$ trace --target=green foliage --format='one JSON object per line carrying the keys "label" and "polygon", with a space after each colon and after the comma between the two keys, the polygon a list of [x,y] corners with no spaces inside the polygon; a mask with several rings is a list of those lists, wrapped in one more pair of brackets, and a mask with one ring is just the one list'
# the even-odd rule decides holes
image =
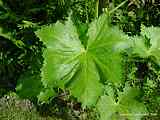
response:
{"label": "green foliage", "polygon": [[44,58],[44,64],[42,70],[42,82],[45,88],[51,88],[58,87],[62,89],[66,88],[70,90],[72,95],[78,98],[78,101],[82,102],[84,106],[90,106],[95,105],[99,97],[102,93],[103,88],[101,83],[102,79],[99,73],[100,71],[104,75],[105,79],[116,84],[121,83],[122,77],[121,55],[117,51],[115,46],[120,42],[125,41],[126,36],[117,29],[108,25],[108,18],[104,13],[99,19],[92,22],[88,30],[88,40],[87,48],[84,47],[78,37],[77,31],[75,27],[70,19],[64,24],[58,22],[54,25],[44,27],[36,32],[36,35],[43,41],[47,48],[44,52],[43,56]]}
{"label": "green foliage", "polygon": [[82,23],[86,23],[91,22],[96,16],[96,12],[95,14],[96,10],[95,11],[96,7],[96,0],[72,0],[73,4],[72,3],[71,9],[73,13],[73,20],[74,18],[76,22],[81,21]]}
{"label": "green foliage", "polygon": [[[53,96],[56,96],[56,92],[52,89],[47,89],[44,91],[40,92],[39,96],[38,94],[38,100],[43,103],[42,104],[44,103],[42,102],[46,103],[50,103],[50,101],[47,101],[51,98],[53,98]],[[35,90],[38,91],[39,93],[40,89],[39,91],[37,90]]]}
{"label": "green foliage", "polygon": [[[39,0],[41,1],[29,0],[27,1],[23,0],[21,1],[17,0],[11,1],[13,0],[1,0],[0,5],[0,51],[1,55],[0,59],[0,69],[1,81],[5,81],[3,79],[6,81],[5,86],[8,86],[14,88],[18,77],[22,76],[23,72],[30,71],[36,71],[40,69],[42,61],[42,57],[41,56],[42,52],[41,51],[43,47],[42,43],[38,40],[33,32],[35,30],[39,27],[39,25],[47,24],[56,22],[58,20],[64,20],[68,14],[71,10],[72,9],[77,10],[78,11],[74,12],[74,16],[75,16],[80,13],[78,8],[81,5],[81,7],[84,14],[85,10],[84,8],[83,10],[83,6],[84,5],[88,6],[86,2],[82,2],[85,4],[80,4],[78,6],[76,3],[80,3],[81,1],[59,0],[54,0],[56,1],[50,0]],[[82,17],[80,21],[82,21],[82,19],[86,19],[86,16],[89,13],[86,13],[85,18]],[[11,84],[10,86],[7,81],[11,81],[9,84]],[[89,5],[90,4],[94,5],[90,1]],[[86,8],[89,9],[89,6]],[[32,64],[32,63],[36,63],[37,64]],[[73,6],[76,4],[77,6]],[[21,70],[18,69],[20,68]],[[9,75],[6,74],[8,73]]]}
{"label": "green foliage", "polygon": [[140,94],[140,90],[138,88],[134,88],[127,86],[126,85],[123,92],[118,92],[118,102],[116,102],[114,98],[113,93],[112,91],[108,91],[108,95],[106,95],[102,96],[96,107],[100,113],[100,120],[111,120],[109,119],[115,120],[120,120],[118,119],[126,120],[124,119],[133,120],[141,120],[141,119],[147,112],[147,111],[143,103],[139,102],[136,97],[138,97]]}
{"label": "green foliage", "polygon": [[31,99],[36,97],[42,89],[41,81],[40,80],[40,76],[35,74],[34,75],[26,72],[25,74],[21,75],[17,83],[16,90],[16,92],[20,97],[25,98]]}
{"label": "green foliage", "polygon": [[151,114],[147,115],[144,119],[159,119],[159,109],[160,104],[157,100],[159,97],[159,92],[158,94],[159,88],[159,69],[160,71],[159,64],[159,28],[157,27],[146,27],[142,25],[141,27],[141,31],[140,36],[136,36],[132,38],[132,42],[130,42],[131,46],[130,50],[128,50],[128,61],[131,61],[128,63],[133,65],[134,66],[130,67],[132,69],[128,76],[130,84],[141,87],[142,90],[144,95],[143,96],[143,100],[148,110]]}
{"label": "green foliage", "polygon": [[[143,102],[150,113],[143,119],[155,119],[159,120],[160,108],[159,96],[160,90],[159,69],[160,71],[159,40],[159,22],[160,14],[159,3],[154,0],[131,0],[127,1],[119,0],[46,0],[0,0],[0,86],[1,96],[8,92],[8,88],[14,90],[17,84],[16,91],[19,96],[23,98],[29,98],[37,103],[37,98],[42,105],[48,105],[41,111],[46,111],[46,109],[50,109],[58,114],[57,107],[53,108],[50,106],[54,101],[55,105],[65,103],[62,109],[61,104],[58,109],[62,114],[64,109],[70,110],[69,114],[76,114],[80,119],[88,119],[88,113],[87,109],[81,110],[81,105],[76,105],[82,103],[82,107],[88,107],[95,106],[100,114],[100,119],[123,119],[133,119],[132,117],[139,119],[143,116],[135,115],[146,112]],[[120,29],[132,36],[130,38],[109,23],[119,25]],[[104,14],[100,16],[104,9],[109,13],[112,20]],[[84,113],[78,116],[77,111]],[[24,119],[30,119],[31,113],[28,118],[24,116]],[[126,81],[130,86],[125,87]],[[68,13],[72,13],[68,20]],[[94,114],[92,120],[97,118]],[[75,102],[70,104],[70,100]],[[152,113],[157,115],[152,117]],[[71,115],[67,119],[72,119]],[[74,101],[73,97],[78,99]],[[68,105],[73,106],[68,108]],[[153,27],[144,27],[146,26],[151,26]],[[6,109],[2,111],[9,111]],[[109,107],[113,109],[108,110]],[[107,85],[110,84],[111,88]],[[141,26],[143,23],[145,26]],[[17,106],[12,109],[16,109]],[[0,112],[0,114],[5,112]]]}
{"label": "green foliage", "polygon": [[7,39],[11,39],[11,33],[5,33],[1,27],[0,29],[0,36],[1,36]]}
{"label": "green foliage", "polygon": [[132,49],[132,53],[133,55],[137,55],[141,58],[146,58],[153,57],[153,61],[155,61],[158,65],[160,61],[159,50],[159,45],[160,39],[159,32],[160,34],[160,29],[155,27],[148,27],[148,28],[144,26],[142,26],[141,32],[141,36],[137,36],[133,38],[133,45],[131,45]]}
{"label": "green foliage", "polygon": [[[117,24],[122,30],[130,35],[139,35],[141,31],[141,24],[144,24],[146,26],[158,26],[160,25],[159,22],[160,14],[159,14],[160,9],[158,1],[152,0],[129,0],[127,3],[118,9],[112,14],[113,24]],[[122,2],[124,1],[122,0],[112,0],[112,2],[109,1],[108,3],[109,9],[113,9],[116,4],[116,6],[118,5]]]}

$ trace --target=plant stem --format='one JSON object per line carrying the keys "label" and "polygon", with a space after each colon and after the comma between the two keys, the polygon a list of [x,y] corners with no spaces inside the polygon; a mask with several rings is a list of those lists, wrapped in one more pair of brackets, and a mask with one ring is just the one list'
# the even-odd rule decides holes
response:
{"label": "plant stem", "polygon": [[114,12],[126,3],[128,0],[126,0],[124,1],[116,7],[109,12],[110,14]]}
{"label": "plant stem", "polygon": [[97,0],[96,3],[96,8],[95,13],[95,17],[98,18],[99,12],[98,14],[99,10],[99,0]]}

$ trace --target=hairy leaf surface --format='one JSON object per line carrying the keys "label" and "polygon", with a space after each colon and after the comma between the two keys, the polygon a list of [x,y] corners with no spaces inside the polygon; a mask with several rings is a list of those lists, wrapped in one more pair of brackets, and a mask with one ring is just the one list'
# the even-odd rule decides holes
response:
{"label": "hairy leaf surface", "polygon": [[98,99],[102,94],[103,88],[101,82],[100,84],[101,79],[100,72],[104,75],[105,79],[115,84],[121,83],[122,75],[121,56],[115,46],[127,37],[116,28],[109,26],[107,20],[108,19],[106,15],[102,15],[100,18],[91,23],[88,32],[88,43],[86,48],[82,45],[78,35],[77,30],[70,19],[66,22],[64,24],[59,22],[53,25],[43,27],[35,33],[41,39],[39,40],[43,41],[47,48],[44,52],[43,56],[45,57],[44,64],[42,70],[42,82],[45,88],[49,88],[58,87],[64,89],[69,89],[72,95],[78,99],[78,101],[82,102],[83,106],[91,106],[95,105]]}

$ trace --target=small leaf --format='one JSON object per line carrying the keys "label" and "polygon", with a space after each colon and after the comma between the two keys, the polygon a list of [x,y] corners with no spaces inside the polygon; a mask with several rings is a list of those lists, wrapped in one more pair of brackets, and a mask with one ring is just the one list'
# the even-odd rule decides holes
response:
{"label": "small leaf", "polygon": [[39,94],[42,89],[43,85],[42,87],[41,81],[40,78],[41,80],[40,76],[35,74],[36,75],[31,74],[28,72],[27,71],[24,75],[20,75],[22,76],[18,79],[17,87],[16,88],[16,92],[20,97],[25,98],[31,98],[31,99],[35,97]]}
{"label": "small leaf", "polygon": [[12,37],[11,33],[9,32],[4,31],[0,26],[0,36],[4,37],[5,38],[10,40]]}
{"label": "small leaf", "polygon": [[54,97],[55,95],[56,97],[56,92],[52,89],[47,89],[41,92],[40,93],[38,96],[39,103],[40,101],[42,104],[45,103],[49,103],[49,99]]}

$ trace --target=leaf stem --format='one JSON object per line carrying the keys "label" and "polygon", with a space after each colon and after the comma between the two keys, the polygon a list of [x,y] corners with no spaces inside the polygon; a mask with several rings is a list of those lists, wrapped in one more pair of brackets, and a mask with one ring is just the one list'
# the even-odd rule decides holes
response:
{"label": "leaf stem", "polygon": [[98,18],[99,12],[98,14],[99,10],[99,0],[96,1],[96,6],[95,17]]}
{"label": "leaf stem", "polygon": [[128,0],[126,0],[124,1],[116,7],[109,12],[111,14],[124,5]]}

